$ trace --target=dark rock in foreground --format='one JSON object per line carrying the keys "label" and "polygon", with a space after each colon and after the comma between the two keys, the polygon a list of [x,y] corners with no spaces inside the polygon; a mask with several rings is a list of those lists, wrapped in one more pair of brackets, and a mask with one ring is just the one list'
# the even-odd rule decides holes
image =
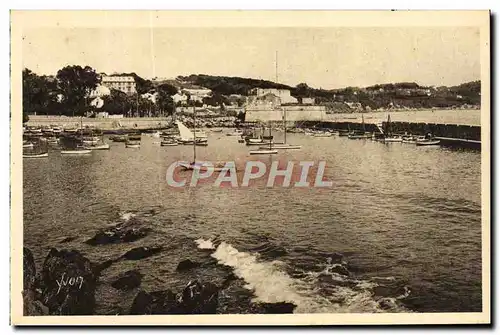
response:
{"label": "dark rock in foreground", "polygon": [[134,300],[130,310],[130,315],[143,315],[166,314],[177,314],[177,303],[175,294],[169,290],[163,291],[158,291],[150,293],[141,290],[137,295]]}
{"label": "dark rock in foreground", "polygon": [[95,302],[96,278],[94,274],[91,262],[77,251],[71,250],[59,250],[52,248],[44,262],[41,279],[42,293],[41,297],[43,302],[49,309],[50,314],[57,315],[92,315],[94,310]]}
{"label": "dark rock in foreground", "polygon": [[135,270],[131,270],[124,273],[116,280],[111,284],[112,287],[116,289],[123,290],[129,290],[138,287],[141,283],[143,276],[141,273]]}
{"label": "dark rock in foreground", "polygon": [[141,222],[135,218],[131,218],[130,220],[120,223],[112,227],[98,231],[93,238],[86,241],[87,244],[94,245],[103,245],[108,244],[128,242],[132,242],[140,239],[145,237],[151,230],[150,228],[143,227]]}
{"label": "dark rock in foreground", "polygon": [[23,250],[23,286],[24,290],[35,290],[36,273],[36,269],[33,254],[29,249],[24,247]]}
{"label": "dark rock in foreground", "polygon": [[103,271],[111,266],[117,260],[107,260],[103,262],[96,264],[93,265],[93,271],[96,276],[99,276],[101,273]]}
{"label": "dark rock in foreground", "polygon": [[295,304],[287,302],[279,302],[277,303],[256,303],[252,304],[251,309],[252,314],[291,314],[297,306]]}
{"label": "dark rock in foreground", "polygon": [[183,271],[198,267],[200,264],[199,262],[195,262],[188,259],[181,261],[178,265],[176,269],[176,271]]}
{"label": "dark rock in foreground", "polygon": [[138,260],[149,257],[162,251],[162,247],[138,247],[133,249],[132,249],[125,253],[122,257],[128,260]]}
{"label": "dark rock in foreground", "polygon": [[183,291],[176,295],[170,290],[148,293],[144,291],[138,293],[131,307],[130,314],[140,315],[151,314],[216,314],[218,305],[219,288],[215,285],[211,283],[201,283],[197,281],[190,281]]}
{"label": "dark rock in foreground", "polygon": [[218,306],[218,300],[219,288],[214,284],[209,282],[207,283],[201,283],[197,281],[192,281],[186,286],[182,293],[180,301],[180,307],[182,314],[215,314]]}
{"label": "dark rock in foreground", "polygon": [[36,288],[35,286],[37,281],[36,278],[36,269],[33,256],[31,251],[27,248],[23,248],[23,315],[28,316],[41,316],[49,314],[49,309],[38,300],[36,299],[37,295]]}

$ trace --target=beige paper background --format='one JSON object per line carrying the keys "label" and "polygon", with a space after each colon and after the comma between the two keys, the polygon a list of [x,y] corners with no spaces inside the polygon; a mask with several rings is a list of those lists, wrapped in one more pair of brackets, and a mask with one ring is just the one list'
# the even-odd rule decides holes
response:
{"label": "beige paper background", "polygon": [[[490,323],[490,130],[490,36],[489,11],[276,11],[11,11],[11,324],[18,325],[62,324],[69,325],[187,325],[301,325],[356,324],[450,324]],[[121,316],[52,316],[24,317],[22,303],[23,270],[22,265],[23,231],[22,156],[22,35],[23,29],[43,27],[239,27],[336,27],[454,27],[467,26],[480,28],[481,90],[482,162],[482,261],[483,312],[479,313],[421,313],[383,314],[316,314],[260,315]]]}

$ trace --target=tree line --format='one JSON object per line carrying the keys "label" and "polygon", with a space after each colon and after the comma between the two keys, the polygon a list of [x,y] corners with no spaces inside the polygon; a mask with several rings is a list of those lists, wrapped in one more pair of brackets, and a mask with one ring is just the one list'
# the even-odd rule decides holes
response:
{"label": "tree line", "polygon": [[[78,116],[93,115],[98,111],[106,112],[110,114],[123,114],[129,116],[141,116],[150,115],[155,116],[172,114],[176,110],[171,96],[177,92],[176,88],[166,84],[154,87],[151,81],[142,78],[134,73],[129,74],[135,78],[137,94],[127,94],[118,90],[110,89],[110,94],[102,97],[104,103],[102,107],[98,108],[92,104],[91,92],[96,89],[101,82],[101,76],[92,68],[88,66],[71,65],[60,69],[55,76],[39,75],[28,69],[24,69],[22,74],[23,86],[23,122],[27,122],[29,114]],[[155,103],[141,96],[145,93],[150,92],[153,88],[158,94]]]}

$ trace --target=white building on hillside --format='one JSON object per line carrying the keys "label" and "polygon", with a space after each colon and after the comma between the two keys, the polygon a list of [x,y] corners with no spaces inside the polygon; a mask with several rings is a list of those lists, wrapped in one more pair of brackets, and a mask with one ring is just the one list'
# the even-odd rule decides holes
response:
{"label": "white building on hillside", "polygon": [[176,93],[176,94],[172,96],[172,98],[175,104],[179,103],[180,102],[182,104],[186,104],[188,99],[187,95],[183,94]]}
{"label": "white building on hillside", "polygon": [[134,77],[130,76],[102,76],[101,82],[104,86],[118,90],[119,90],[128,94],[132,94],[136,93],[136,85]]}
{"label": "white building on hillside", "polygon": [[298,103],[298,101],[295,97],[291,96],[290,90],[286,89],[272,89],[256,88],[252,90],[251,90],[250,94],[258,96],[258,97],[263,96],[267,94],[272,94],[280,98],[281,104],[294,104]]}
{"label": "white building on hillside", "polygon": [[210,96],[212,92],[210,89],[202,88],[198,89],[183,89],[182,91],[189,94],[192,97],[197,97],[202,98]]}
{"label": "white building on hillside", "polygon": [[302,97],[302,104],[311,105],[313,105],[315,103],[315,99],[313,98],[308,98],[304,97],[303,99]]}

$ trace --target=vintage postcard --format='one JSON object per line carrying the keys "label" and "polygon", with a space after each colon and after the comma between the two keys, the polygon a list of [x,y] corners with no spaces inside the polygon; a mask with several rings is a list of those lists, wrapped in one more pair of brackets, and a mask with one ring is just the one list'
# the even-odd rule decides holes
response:
{"label": "vintage postcard", "polygon": [[490,314],[490,11],[11,11],[11,323],[15,325],[264,325],[489,324]]}

